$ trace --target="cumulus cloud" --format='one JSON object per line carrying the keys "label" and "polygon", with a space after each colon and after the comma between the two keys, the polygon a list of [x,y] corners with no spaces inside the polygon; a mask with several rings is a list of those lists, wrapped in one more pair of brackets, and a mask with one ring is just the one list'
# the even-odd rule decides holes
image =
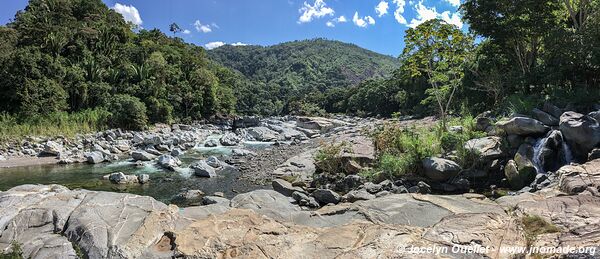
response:
{"label": "cumulus cloud", "polygon": [[204,45],[205,48],[209,50],[211,50],[225,45],[225,43],[220,41],[216,41],[218,42],[210,42]]}
{"label": "cumulus cloud", "polygon": [[461,3],[460,0],[444,0],[449,3],[453,6],[455,7],[459,7]]}
{"label": "cumulus cloud", "polygon": [[300,13],[302,13],[297,23],[306,23],[311,21],[316,18],[320,18],[326,16],[333,16],[335,12],[332,8],[328,7],[324,1],[325,0],[316,0],[312,6],[305,1],[303,5],[299,10]]}
{"label": "cumulus cloud", "polygon": [[184,29],[182,33],[185,34],[191,34],[191,31],[187,29],[185,29],[185,31]]}
{"label": "cumulus cloud", "polygon": [[230,45],[235,46],[247,46],[248,44],[240,42],[235,42],[237,43],[233,43]]}
{"label": "cumulus cloud", "polygon": [[123,16],[125,21],[130,22],[133,24],[140,26],[143,22],[139,13],[138,9],[132,5],[126,5],[118,3],[117,3],[113,6],[113,10],[114,10],[118,13],[119,13]]}
{"label": "cumulus cloud", "polygon": [[193,25],[194,25],[195,29],[199,32],[207,33],[212,32],[213,28],[217,28],[219,27],[214,25],[217,25],[213,23],[213,25],[202,24],[199,20],[196,20]]}
{"label": "cumulus cloud", "polygon": [[369,25],[373,25],[375,24],[375,20],[370,16],[362,17],[360,17],[358,12],[355,12],[355,13],[352,20],[355,25],[359,27],[364,28],[368,26]]}
{"label": "cumulus cloud", "polygon": [[392,1],[396,6],[396,8],[394,12],[394,17],[397,22],[401,24],[407,24],[407,20],[404,18],[403,14],[405,10],[406,1],[404,0],[392,0]]}
{"label": "cumulus cloud", "polygon": [[415,9],[417,15],[416,19],[412,19],[410,23],[407,26],[414,28],[423,23],[429,20],[436,19],[436,18],[441,19],[447,23],[455,26],[461,29],[464,25],[459,14],[457,13],[451,13],[450,11],[446,11],[442,13],[438,13],[435,7],[428,7],[424,5],[422,1],[416,4]]}
{"label": "cumulus cloud", "polygon": [[326,23],[326,26],[331,27],[333,27],[332,28],[336,26],[336,24],[341,23],[346,23],[347,21],[346,17],[344,16],[340,16],[331,20]]}
{"label": "cumulus cloud", "polygon": [[384,1],[381,1],[375,8],[376,14],[377,12],[378,17],[381,17],[387,14],[388,12],[389,6],[388,2]]}

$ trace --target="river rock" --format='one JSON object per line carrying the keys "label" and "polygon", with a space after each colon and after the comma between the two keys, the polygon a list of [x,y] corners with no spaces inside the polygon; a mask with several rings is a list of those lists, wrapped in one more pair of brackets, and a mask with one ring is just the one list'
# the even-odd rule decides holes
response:
{"label": "river rock", "polygon": [[579,160],[583,160],[587,158],[589,152],[600,143],[600,124],[594,119],[588,116],[574,112],[565,112],[560,118],[560,130],[564,138],[572,149],[573,153]]}
{"label": "river rock", "polygon": [[220,141],[221,145],[226,146],[236,146],[241,140],[240,136],[239,138],[235,133],[225,133],[220,139]]}
{"label": "river rock", "polygon": [[158,164],[162,167],[169,170],[174,170],[179,167],[182,163],[179,159],[170,155],[161,155],[158,159]]}
{"label": "river rock", "polygon": [[121,172],[116,172],[118,173],[113,173],[109,175],[108,179],[113,183],[118,184],[130,184],[139,183],[138,177],[134,175],[125,175],[125,174]]}
{"label": "river rock", "polygon": [[243,157],[246,156],[255,155],[257,154],[253,152],[248,150],[242,149],[233,149],[232,151],[232,155],[235,156],[239,156]]}
{"label": "river rock", "polygon": [[190,165],[190,168],[194,170],[194,174],[199,177],[206,177],[210,178],[218,176],[217,175],[214,168],[209,165],[205,162],[205,161],[201,160]]}
{"label": "river rock", "polygon": [[276,179],[272,181],[272,185],[273,189],[274,190],[286,196],[291,197],[293,192],[303,192],[305,191],[301,188],[292,186],[292,184],[282,179]]}
{"label": "river rock", "polygon": [[598,122],[600,123],[600,111],[594,111],[589,113],[588,112],[588,116],[594,119]]}
{"label": "river rock", "polygon": [[216,169],[218,168],[222,168],[223,167],[223,163],[216,157],[214,156],[210,156],[206,159],[206,163],[210,166]]}
{"label": "river rock", "polygon": [[547,132],[549,128],[539,121],[531,118],[525,117],[514,117],[508,120],[497,122],[496,126],[501,129],[507,134],[512,134],[524,136],[537,135],[542,135]]}
{"label": "river rock", "polygon": [[528,169],[520,171],[515,161],[511,160],[505,165],[504,172],[506,177],[509,183],[513,189],[518,190],[528,185],[535,179],[535,170]]}
{"label": "river rock", "polygon": [[131,153],[132,158],[137,161],[151,161],[156,158],[156,156],[145,151],[135,151]]}
{"label": "river rock", "polygon": [[171,200],[171,202],[182,206],[197,205],[201,204],[203,198],[205,194],[203,191],[199,190],[187,190],[179,193],[174,197]]}
{"label": "river rock", "polygon": [[54,156],[58,156],[63,150],[63,146],[60,144],[54,141],[47,141],[44,145],[43,150],[40,155],[44,156],[45,155]]}
{"label": "river rock", "polygon": [[476,116],[475,121],[476,119],[475,129],[478,131],[486,132],[490,131],[493,126],[493,119],[491,113],[491,111],[486,111]]}
{"label": "river rock", "polygon": [[462,169],[456,162],[449,160],[440,158],[430,157],[432,158],[427,158],[422,162],[424,170],[425,175],[430,179],[434,181],[443,182],[448,180],[456,176]]}
{"label": "river rock", "polygon": [[236,128],[242,128],[255,127],[260,125],[260,118],[257,116],[242,116],[244,117],[239,117],[234,119],[233,123],[233,127]]}
{"label": "river rock", "polygon": [[600,159],[596,159],[588,162],[582,165],[567,165],[560,168],[556,173],[559,178],[559,189],[564,192],[571,195],[578,194],[585,191],[589,188],[593,189],[600,190]]}
{"label": "river rock", "polygon": [[491,161],[503,157],[505,154],[502,148],[502,139],[499,137],[483,137],[485,138],[472,139],[468,141],[464,144],[464,148],[478,155],[482,160],[487,161]]}
{"label": "river rock", "polygon": [[205,147],[217,147],[219,144],[218,140],[214,139],[208,139],[210,140],[206,140],[204,144]]}
{"label": "river rock", "polygon": [[230,206],[230,200],[222,197],[214,196],[205,196],[203,197],[202,198],[202,204],[205,205],[209,205],[216,204],[228,207]]}
{"label": "river rock", "polygon": [[266,127],[255,127],[249,128],[247,129],[247,133],[255,139],[259,141],[268,142],[273,141],[277,141],[279,138],[279,134],[276,132]]}
{"label": "river rock", "polygon": [[139,183],[141,184],[145,184],[149,182],[150,180],[150,176],[147,174],[141,174],[137,176],[138,180]]}
{"label": "river rock", "polygon": [[184,153],[180,148],[176,148],[172,150],[170,154],[175,157],[178,157],[184,154]]}
{"label": "river rock", "polygon": [[278,192],[271,190],[257,190],[250,192],[236,195],[231,201],[231,207],[242,209],[249,209],[277,220],[281,220],[288,221],[302,209],[298,206],[290,203],[289,198]]}
{"label": "river rock", "polygon": [[558,126],[559,124],[559,119],[539,109],[535,108],[532,111],[533,117],[541,122],[545,125],[550,126]]}
{"label": "river rock", "polygon": [[376,198],[376,196],[370,193],[365,190],[353,190],[342,196],[341,200],[344,202],[350,202],[352,203],[357,201],[366,200],[370,200]]}
{"label": "river rock", "polygon": [[96,164],[103,163],[105,160],[104,155],[102,152],[96,151],[92,151],[94,152],[90,152],[84,153],[84,157],[88,163],[92,164]]}
{"label": "river rock", "polygon": [[316,201],[323,205],[331,204],[335,204],[339,203],[341,199],[340,195],[333,191],[328,189],[317,189],[310,195],[316,199]]}

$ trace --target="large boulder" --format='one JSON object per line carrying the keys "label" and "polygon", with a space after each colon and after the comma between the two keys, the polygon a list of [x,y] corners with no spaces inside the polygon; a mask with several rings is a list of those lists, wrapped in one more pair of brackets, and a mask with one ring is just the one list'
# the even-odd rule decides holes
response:
{"label": "large boulder", "polygon": [[533,147],[528,144],[523,144],[519,149],[514,159],[509,161],[504,168],[504,172],[507,179],[512,188],[516,190],[519,190],[533,182],[535,178],[537,173],[534,165],[532,161],[533,153]]}
{"label": "large boulder", "polygon": [[116,172],[118,173],[113,173],[108,176],[108,178],[112,183],[117,184],[132,184],[139,183],[139,180],[137,176],[133,175],[125,175],[125,174],[121,172]]}
{"label": "large boulder", "polygon": [[332,204],[336,204],[340,202],[341,200],[341,196],[335,192],[331,190],[327,189],[317,189],[311,194],[319,203],[323,205]]}
{"label": "large boulder", "polygon": [[158,164],[163,168],[170,170],[174,170],[179,167],[182,163],[179,159],[170,155],[168,155],[164,154],[166,155],[161,155],[158,159]]}
{"label": "large boulder", "polygon": [[594,190],[600,190],[600,159],[596,159],[581,165],[567,165],[560,168],[556,173],[559,177],[559,188],[561,191],[571,195],[575,195],[580,193],[589,189]]}
{"label": "large boulder", "polygon": [[499,137],[485,137],[481,138],[468,140],[464,145],[465,149],[478,155],[482,160],[489,161],[506,156],[502,148],[502,139]]}
{"label": "large boulder", "polygon": [[574,112],[565,112],[560,118],[560,130],[564,138],[571,148],[575,157],[579,160],[583,160],[587,159],[588,153],[600,143],[600,124],[594,119],[588,116]]}
{"label": "large boulder", "polygon": [[199,177],[205,177],[209,178],[216,177],[217,175],[215,169],[202,160],[195,162],[189,166],[193,171],[194,169],[194,174]]}
{"label": "large boulder", "polygon": [[45,156],[58,156],[63,151],[63,147],[62,144],[60,144],[54,141],[47,141],[44,145],[43,150],[40,155]]}
{"label": "large boulder", "polygon": [[524,136],[537,135],[542,135],[546,133],[549,129],[549,128],[539,121],[531,118],[525,117],[514,117],[508,120],[497,122],[496,126],[502,130],[507,134],[511,134]]}
{"label": "large boulder", "polygon": [[135,151],[131,153],[132,158],[137,161],[151,161],[156,158],[156,156],[145,151]]}
{"label": "large boulder", "polygon": [[297,120],[297,126],[304,129],[315,130],[319,131],[322,133],[326,132],[330,130],[335,127],[335,125],[332,121],[325,118],[319,117],[299,117]]}
{"label": "large boulder", "polygon": [[255,139],[259,141],[266,141],[264,142],[273,141],[277,141],[280,137],[278,133],[266,127],[252,127],[254,128],[249,128],[247,129],[247,133]]}
{"label": "large boulder", "polygon": [[539,109],[536,108],[532,110],[533,117],[541,122],[545,125],[550,126],[558,126],[559,124],[559,119]]}
{"label": "large boulder", "polygon": [[94,152],[90,152],[84,153],[84,157],[88,163],[92,164],[96,164],[103,163],[105,160],[104,154],[102,152],[98,151],[92,151]]}
{"label": "large boulder", "polygon": [[276,179],[272,181],[272,185],[273,189],[274,190],[286,196],[291,197],[293,192],[303,192],[305,191],[301,188],[292,186],[292,184],[285,180],[281,179]]}
{"label": "large boulder", "polygon": [[219,141],[220,141],[221,145],[226,146],[234,146],[238,145],[241,140],[241,138],[234,133],[226,133],[221,137]]}
{"label": "large boulder", "polygon": [[233,127],[236,128],[242,128],[255,127],[260,125],[260,118],[256,116],[242,116],[244,117],[239,117],[234,119],[233,123]]}
{"label": "large boulder", "polygon": [[425,175],[431,180],[440,182],[444,182],[456,176],[462,169],[456,162],[447,159],[431,157],[432,158],[427,158],[422,161],[423,166]]}

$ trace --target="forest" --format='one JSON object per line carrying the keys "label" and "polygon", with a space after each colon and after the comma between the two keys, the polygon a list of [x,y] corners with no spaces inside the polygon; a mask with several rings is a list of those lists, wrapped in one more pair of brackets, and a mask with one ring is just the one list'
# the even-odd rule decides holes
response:
{"label": "forest", "polygon": [[507,1],[467,0],[461,6],[462,17],[468,24],[468,31],[461,30],[440,20],[431,20],[406,31],[404,52],[397,58],[381,55],[350,44],[322,39],[291,42],[268,47],[252,46],[225,46],[208,51],[201,47],[186,43],[173,32],[172,37],[156,29],[140,29],[124,21],[122,16],[109,8],[100,0],[30,0],[26,9],[17,13],[11,22],[0,28],[0,116],[4,128],[15,128],[19,125],[31,125],[19,128],[19,132],[31,130],[33,125],[86,123],[84,129],[115,127],[142,129],[153,123],[187,122],[246,114],[267,115],[322,115],[326,113],[344,113],[361,116],[448,115],[481,112],[487,110],[509,113],[525,112],[545,101],[551,101],[558,104],[585,107],[600,99],[600,0]]}

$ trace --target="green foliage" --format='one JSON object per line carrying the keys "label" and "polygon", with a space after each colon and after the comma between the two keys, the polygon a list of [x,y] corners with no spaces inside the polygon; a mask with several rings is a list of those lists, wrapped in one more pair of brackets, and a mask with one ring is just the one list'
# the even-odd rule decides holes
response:
{"label": "green foliage", "polygon": [[332,144],[322,144],[318,151],[315,155],[316,166],[320,169],[321,172],[332,174],[337,174],[343,172],[343,167],[342,160],[340,155],[343,149],[347,147],[347,143],[343,142],[342,143]]}
{"label": "green foliage", "polygon": [[53,113],[46,115],[39,115],[27,117],[16,117],[6,113],[0,115],[0,142],[22,139],[27,136],[51,136],[62,135],[72,137],[78,134],[92,133],[106,129],[108,122],[109,113],[102,109],[96,109],[94,110],[83,110],[75,113],[59,112]]}
{"label": "green foliage", "polygon": [[414,153],[410,153],[397,156],[387,154],[383,154],[379,159],[377,168],[382,171],[384,175],[388,178],[393,179],[402,176],[419,172],[420,168],[420,160],[416,157]]}
{"label": "green foliage", "polygon": [[125,129],[132,130],[141,130],[145,129],[147,124],[148,120],[146,113],[146,106],[138,98],[127,95],[115,95],[111,101],[107,108],[111,114],[110,118],[111,126],[118,127]]}
{"label": "green foliage", "polygon": [[[45,116],[61,112],[77,112],[88,109],[96,109],[114,103],[118,95],[128,95],[142,100],[147,108],[144,115],[136,116],[135,128],[141,128],[145,116],[152,122],[171,122],[177,120],[192,120],[232,114],[235,110],[235,96],[232,89],[240,85],[242,78],[233,76],[231,71],[210,61],[204,48],[184,43],[180,38],[170,38],[158,30],[144,30],[134,33],[130,24],[126,23],[121,15],[109,8],[100,0],[30,0],[25,10],[18,12],[14,20],[5,26],[0,26],[0,61],[3,65],[0,69],[0,111],[8,113],[24,121],[26,117]],[[179,31],[176,23],[171,26],[173,34]],[[131,106],[137,112],[141,111],[140,105],[136,104]]]}
{"label": "green foliage", "polygon": [[289,103],[289,109],[288,107],[290,115],[309,116],[323,116],[327,113],[326,112],[316,104],[312,103],[300,102],[295,102],[297,101]]}
{"label": "green foliage", "polygon": [[20,259],[24,258],[22,254],[22,252],[23,252],[20,244],[15,241],[14,240],[11,244],[11,249],[10,247],[11,252],[5,254],[1,254],[0,252],[0,259]]}

